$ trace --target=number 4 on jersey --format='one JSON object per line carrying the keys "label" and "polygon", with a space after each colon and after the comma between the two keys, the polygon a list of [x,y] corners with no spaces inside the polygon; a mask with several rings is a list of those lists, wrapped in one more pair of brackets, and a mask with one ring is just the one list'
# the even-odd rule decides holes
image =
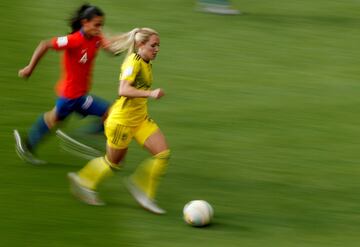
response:
{"label": "number 4 on jersey", "polygon": [[87,52],[85,52],[79,61],[79,63],[85,64],[86,63],[88,59],[87,54]]}

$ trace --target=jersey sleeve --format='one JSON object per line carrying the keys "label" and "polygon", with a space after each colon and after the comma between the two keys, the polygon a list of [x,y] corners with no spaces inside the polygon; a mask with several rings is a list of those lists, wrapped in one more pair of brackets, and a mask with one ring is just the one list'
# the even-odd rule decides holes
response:
{"label": "jersey sleeve", "polygon": [[122,66],[120,75],[119,80],[125,80],[131,82],[135,81],[135,79],[140,70],[140,62],[137,60],[132,56],[129,56]]}
{"label": "jersey sleeve", "polygon": [[59,37],[55,37],[51,39],[53,49],[58,50],[63,50],[65,49],[78,47],[81,43],[81,40],[76,37],[75,35],[71,34],[70,35]]}

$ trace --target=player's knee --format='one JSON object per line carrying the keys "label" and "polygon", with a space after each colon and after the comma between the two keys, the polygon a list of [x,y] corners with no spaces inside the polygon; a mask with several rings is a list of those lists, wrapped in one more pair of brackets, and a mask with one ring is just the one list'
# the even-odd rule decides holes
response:
{"label": "player's knee", "polygon": [[44,120],[49,129],[51,129],[57,124],[58,120],[55,112],[54,114],[54,111],[50,111],[45,113],[44,114]]}

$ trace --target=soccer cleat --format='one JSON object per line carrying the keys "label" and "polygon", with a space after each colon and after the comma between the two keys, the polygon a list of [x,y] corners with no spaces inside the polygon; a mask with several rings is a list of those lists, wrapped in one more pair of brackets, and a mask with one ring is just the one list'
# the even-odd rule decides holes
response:
{"label": "soccer cleat", "polygon": [[26,145],[23,141],[20,134],[19,134],[18,130],[15,129],[13,133],[14,135],[15,141],[15,145],[16,151],[19,157],[26,162],[31,164],[34,165],[40,165],[45,164],[48,162],[41,160],[37,159],[28,149]]}
{"label": "soccer cleat", "polygon": [[61,147],[68,152],[80,157],[87,159],[92,159],[103,155],[103,153],[102,152],[98,150],[88,146],[80,142],[69,136],[65,133],[59,129],[56,132],[57,137],[60,139],[61,143]]}
{"label": "soccer cleat", "polygon": [[100,206],[106,205],[105,204],[105,202],[100,199],[97,192],[88,188],[87,188],[80,184],[81,179],[76,173],[72,172],[71,172],[67,175],[70,182],[70,185],[71,193],[77,198],[81,201],[89,205]]}
{"label": "soccer cleat", "polygon": [[129,179],[125,179],[125,184],[127,188],[130,193],[139,204],[145,209],[155,214],[164,214],[167,212],[166,211],[158,206],[155,201],[151,199],[137,186]]}

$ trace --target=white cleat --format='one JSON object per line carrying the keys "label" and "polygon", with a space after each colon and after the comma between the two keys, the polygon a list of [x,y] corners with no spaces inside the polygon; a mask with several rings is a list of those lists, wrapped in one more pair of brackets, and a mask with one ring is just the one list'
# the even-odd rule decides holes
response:
{"label": "white cleat", "polygon": [[81,201],[89,205],[100,206],[104,206],[105,202],[100,199],[97,192],[81,185],[80,182],[81,178],[75,173],[71,172],[67,174],[70,184],[71,193],[77,198]]}
{"label": "white cleat", "polygon": [[42,165],[47,163],[46,161],[40,160],[35,157],[27,148],[22,139],[20,134],[19,134],[18,130],[15,129],[13,132],[15,140],[15,145],[16,151],[19,157],[26,162],[31,164],[34,165]]}
{"label": "white cleat", "polygon": [[164,214],[167,212],[166,211],[158,206],[155,201],[151,199],[129,179],[125,179],[125,184],[127,188],[136,201],[145,209],[155,214]]}
{"label": "white cleat", "polygon": [[89,160],[103,155],[104,154],[100,151],[84,144],[76,140],[68,135],[64,132],[59,129],[55,131],[58,138],[59,138],[61,142],[61,146],[64,150],[77,156],[82,158],[89,159]]}

